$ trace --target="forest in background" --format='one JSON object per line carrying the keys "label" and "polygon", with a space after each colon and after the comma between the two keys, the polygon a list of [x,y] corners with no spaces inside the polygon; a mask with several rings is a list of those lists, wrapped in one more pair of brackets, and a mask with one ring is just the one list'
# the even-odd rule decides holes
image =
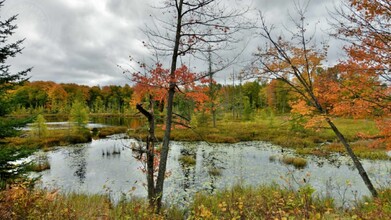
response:
{"label": "forest in background", "polygon": [[[319,123],[320,119],[311,113],[294,90],[284,82],[276,79],[268,80],[244,80],[244,73],[231,74],[230,83],[221,84],[210,78],[204,79],[193,85],[181,87],[175,97],[174,106],[175,113],[186,119],[179,122],[190,126],[188,122],[193,121],[192,126],[205,127],[216,127],[216,121],[223,120],[248,121],[257,118],[270,118],[283,115],[289,118],[291,129],[301,130],[308,128],[315,130],[324,125]],[[157,123],[162,125],[165,112],[165,88],[160,88],[147,83],[158,83],[163,84],[164,79],[159,82],[149,82],[144,83],[139,79],[135,79],[138,83],[132,86],[127,84],[123,86],[114,85],[104,86],[93,86],[79,85],[72,83],[57,83],[49,81],[32,81],[16,87],[9,93],[8,98],[13,107],[11,115],[15,116],[41,114],[57,114],[68,115],[72,108],[73,103],[78,102],[84,104],[90,114],[111,114],[133,116],[141,116],[136,107],[137,103],[148,105],[152,98],[154,101]],[[389,120],[384,115],[385,108],[372,100],[366,100],[360,99],[357,93],[345,90],[345,85],[352,84],[352,79],[339,77],[341,66],[326,69],[318,68],[316,72],[314,84],[322,93],[322,101],[328,110],[336,117],[355,119],[368,119],[378,121],[379,135],[366,138],[387,138],[388,127],[383,124]],[[382,87],[374,86],[361,91],[366,94],[372,93],[374,97],[387,92],[388,87],[385,83],[381,86],[381,81],[375,82]],[[150,71],[152,74],[163,67],[158,66]],[[182,77],[187,74],[193,77],[197,74],[187,71]],[[156,72],[161,75],[161,70]],[[382,101],[386,104],[387,100]]]}

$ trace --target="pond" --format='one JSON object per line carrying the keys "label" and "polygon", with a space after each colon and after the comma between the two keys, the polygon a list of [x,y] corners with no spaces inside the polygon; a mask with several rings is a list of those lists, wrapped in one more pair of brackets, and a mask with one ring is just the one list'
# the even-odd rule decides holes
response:
{"label": "pond", "polygon": [[[89,117],[89,122],[87,123],[87,127],[91,129],[94,128],[100,128],[110,126],[125,126],[136,127],[141,125],[142,121],[137,118],[131,117],[108,116],[107,117],[99,116],[93,116]],[[68,129],[72,126],[70,122],[68,122],[68,117],[66,116],[59,116],[55,115],[57,116],[45,116],[46,124],[48,129],[52,130],[59,129]],[[33,123],[28,123],[25,127],[21,128],[21,130],[31,130]]]}
{"label": "pond", "polygon": [[[114,115],[110,116],[110,115],[105,116],[99,115],[93,115],[89,117],[89,120],[91,124],[102,124],[112,126],[129,126],[135,123],[141,123],[139,119],[140,118],[128,116],[122,116]],[[49,115],[44,118],[49,122],[65,122],[69,120],[69,117],[65,115],[61,116],[57,115]]]}
{"label": "pond", "polygon": [[[320,196],[332,196],[339,205],[348,206],[353,200],[369,193],[349,158],[336,154],[326,158],[320,158],[313,156],[306,156],[308,163],[304,169],[296,169],[292,166],[281,163],[278,158],[284,155],[293,155],[293,151],[265,142],[245,142],[233,144],[208,144],[204,142],[171,142],[169,155],[168,168],[170,175],[165,181],[164,198],[166,202],[186,205],[195,192],[204,191],[212,193],[217,190],[240,184],[257,186],[263,184],[278,184],[282,186],[295,189],[306,184],[310,184]],[[57,188],[64,192],[72,192],[98,194],[108,194],[115,202],[124,196],[146,197],[146,181],[145,174],[141,171],[143,166],[139,160],[135,159],[132,150],[128,148],[135,140],[126,138],[125,135],[115,135],[105,139],[95,140],[90,143],[58,148],[47,155],[52,169],[39,173],[42,175],[39,187],[52,189]],[[389,186],[391,181],[391,161],[376,161],[362,160],[364,166],[377,187]],[[178,160],[182,155],[188,156],[196,160],[193,165],[186,166]]]}

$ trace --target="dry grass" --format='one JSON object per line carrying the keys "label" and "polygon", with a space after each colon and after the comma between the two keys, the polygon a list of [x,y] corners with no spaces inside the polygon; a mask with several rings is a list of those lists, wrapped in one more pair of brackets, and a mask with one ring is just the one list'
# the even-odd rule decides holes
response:
{"label": "dry grass", "polygon": [[292,165],[296,168],[300,169],[306,167],[307,165],[307,160],[303,158],[297,157],[284,156],[283,158],[282,156],[281,162],[288,165]]}
{"label": "dry grass", "polygon": [[379,198],[362,200],[353,209],[343,210],[334,207],[332,200],[328,199],[322,199],[312,196],[313,189],[307,186],[302,188],[297,192],[282,189],[278,187],[262,186],[254,188],[245,188],[238,186],[212,194],[197,194],[188,208],[184,209],[173,205],[163,208],[161,214],[155,214],[149,209],[146,201],[141,199],[133,199],[129,201],[123,201],[115,205],[111,203],[108,197],[100,195],[86,195],[70,194],[62,195],[57,191],[47,191],[29,190],[28,186],[22,185],[15,185],[0,193],[0,215],[3,220],[14,219],[115,219],[167,219],[171,220],[180,219],[391,219],[391,189],[381,190]]}
{"label": "dry grass", "polygon": [[181,155],[178,159],[179,162],[185,166],[194,166],[196,164],[196,160],[193,156],[189,155]]}

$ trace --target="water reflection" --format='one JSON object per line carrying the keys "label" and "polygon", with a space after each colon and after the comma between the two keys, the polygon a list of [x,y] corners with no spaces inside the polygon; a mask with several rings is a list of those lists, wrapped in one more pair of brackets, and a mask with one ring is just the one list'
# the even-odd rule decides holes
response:
{"label": "water reflection", "polygon": [[[237,184],[247,185],[278,184],[290,188],[295,189],[306,184],[312,185],[320,196],[332,196],[341,204],[347,204],[353,200],[369,193],[352,164],[349,158],[335,154],[327,158],[307,157],[308,166],[297,171],[293,166],[282,164],[278,160],[270,161],[271,156],[293,155],[292,151],[285,149],[282,153],[282,148],[263,142],[251,142],[232,144],[216,144],[210,145],[200,142],[191,143],[177,142],[172,142],[169,153],[168,170],[172,174],[166,179],[164,193],[166,202],[176,203],[185,205],[189,203],[191,198],[195,192],[203,191],[212,193],[219,189],[233,186]],[[55,187],[67,192],[72,191],[91,193],[109,194],[116,201],[123,195],[145,197],[147,192],[145,188],[146,182],[145,174],[139,168],[143,165],[132,156],[131,150],[125,147],[136,141],[120,136],[114,136],[109,139],[96,140],[91,143],[58,149],[49,153],[51,169],[42,173],[42,187]],[[363,160],[363,164],[371,178],[377,186],[386,186],[390,184],[391,174],[391,161],[373,161]],[[178,158],[187,157],[194,162],[186,164]]]}
{"label": "water reflection", "polygon": [[195,162],[194,164],[189,162],[184,161],[180,161],[179,164],[184,176],[183,181],[182,187],[185,192],[187,192],[190,187],[195,184],[195,173],[196,175],[195,167],[197,159],[197,156],[196,149],[193,145],[193,147],[185,148],[180,149],[180,157],[184,157],[188,160],[192,160]]}
{"label": "water reflection", "polygon": [[83,184],[85,180],[86,176],[87,169],[86,152],[86,148],[82,147],[78,147],[80,148],[75,148],[74,151],[69,151],[67,157],[68,155],[70,163],[69,167],[75,169],[74,174],[74,176],[76,176],[80,184]]}
{"label": "water reflection", "polygon": [[138,118],[133,117],[117,116],[109,116],[105,117],[99,116],[96,117],[92,116],[91,118],[90,116],[90,121],[94,123],[103,124],[113,126],[125,126],[133,128],[138,127],[140,127],[144,121],[145,120],[141,120]]}
{"label": "water reflection", "polygon": [[[109,116],[105,117],[99,116],[93,116],[89,118],[90,120],[88,124],[87,123],[87,127],[91,129],[104,127],[111,126],[124,126],[132,128],[137,128],[142,126],[144,122],[144,121],[139,118],[132,117],[118,116]],[[66,129],[71,127],[71,124],[67,121],[69,121],[67,116],[52,116],[48,115],[50,116],[45,116],[47,127],[52,130],[59,129]],[[32,125],[31,123],[26,126],[27,127],[22,128],[22,130],[30,130]]]}
{"label": "water reflection", "polygon": [[224,162],[217,156],[220,155],[224,155],[224,152],[218,151],[218,147],[212,147],[210,152],[209,150],[209,152],[204,149],[202,149],[202,154],[201,152],[202,158],[202,166],[207,168],[207,169],[209,176],[210,189],[209,190],[210,193],[214,193],[216,189],[216,179],[220,177],[221,173],[224,168]]}
{"label": "water reflection", "polygon": [[[90,119],[91,123],[102,124],[114,126],[128,126],[133,121],[138,121],[138,119],[133,117],[117,116],[103,116],[99,115],[101,116],[90,116]],[[69,119],[67,115],[46,115],[45,118],[47,122],[57,122],[68,121],[68,119]]]}

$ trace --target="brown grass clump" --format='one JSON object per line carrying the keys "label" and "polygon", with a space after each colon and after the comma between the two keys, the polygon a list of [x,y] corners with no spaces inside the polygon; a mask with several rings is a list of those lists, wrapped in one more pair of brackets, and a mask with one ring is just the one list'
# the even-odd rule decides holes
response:
{"label": "brown grass clump", "polygon": [[189,155],[181,155],[178,159],[179,162],[185,166],[194,166],[196,164],[196,160],[193,156]]}
{"label": "brown grass clump", "polygon": [[282,163],[283,161],[283,163],[288,165],[292,165],[296,168],[300,169],[306,167],[307,165],[307,160],[303,158],[297,157],[284,156],[281,160]]}

